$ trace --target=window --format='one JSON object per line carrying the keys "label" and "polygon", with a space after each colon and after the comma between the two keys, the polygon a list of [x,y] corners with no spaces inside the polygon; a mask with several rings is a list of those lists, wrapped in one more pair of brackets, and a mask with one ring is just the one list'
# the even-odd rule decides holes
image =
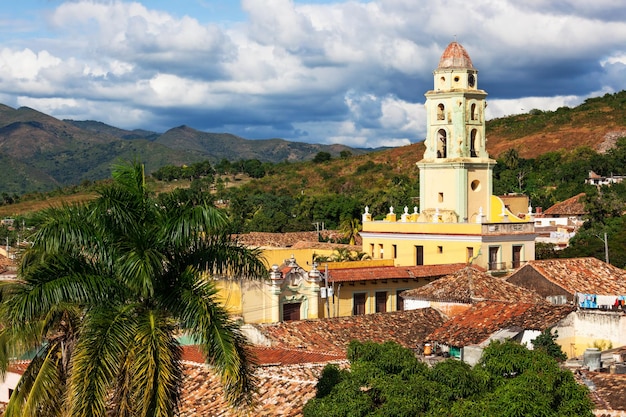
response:
{"label": "window", "polygon": [[392,255],[393,259],[396,259],[397,257],[397,246],[398,245],[394,244],[392,246]]}
{"label": "window", "polygon": [[476,103],[472,103],[470,107],[470,119],[473,120],[477,120],[477,108]]}
{"label": "window", "polygon": [[437,246],[437,252],[440,254],[444,253],[443,252],[443,246]]}
{"label": "window", "polygon": [[353,315],[364,315],[365,313],[366,297],[366,293],[356,293],[354,294],[353,295]]}
{"label": "window", "polygon": [[382,244],[379,244],[378,247],[381,260],[382,259],[384,258],[384,249]]}
{"label": "window", "polygon": [[519,268],[521,264],[522,245],[515,245],[511,248],[513,249],[512,258],[512,267],[515,268]]}
{"label": "window", "polygon": [[415,246],[416,264],[417,265],[424,265],[424,250],[423,246]]}
{"label": "window", "polygon": [[472,261],[474,257],[474,248],[472,247],[467,247],[466,250],[466,255],[467,261],[468,263],[472,262]]}
{"label": "window", "polygon": [[500,269],[500,266],[498,261],[499,253],[499,247],[490,247],[489,250],[489,270],[496,270]]}
{"label": "window", "polygon": [[437,111],[437,120],[444,120],[445,118],[445,109],[444,105],[440,103],[438,106]]}
{"label": "window", "polygon": [[300,320],[300,311],[301,303],[289,303],[287,304],[283,304],[283,321],[289,321]]}
{"label": "window", "polygon": [[445,130],[444,129],[440,129],[437,134],[437,158],[447,158],[447,134]]}
{"label": "window", "polygon": [[374,248],[375,248],[374,244],[370,244],[370,254],[371,258],[374,258],[375,257]]}
{"label": "window", "polygon": [[440,192],[439,194],[438,192],[438,201],[439,203],[443,203],[444,201],[444,193]]}
{"label": "window", "polygon": [[378,313],[387,311],[387,292],[382,291],[384,292],[376,292],[375,296],[375,300],[376,304],[375,307],[375,311]]}
{"label": "window", "polygon": [[403,289],[401,290],[397,290],[396,293],[396,310],[399,311],[403,311],[404,309],[404,299],[399,295],[403,292],[407,290]]}
{"label": "window", "polygon": [[473,157],[477,157],[476,144],[477,129],[473,129],[471,132],[470,145],[470,156]]}

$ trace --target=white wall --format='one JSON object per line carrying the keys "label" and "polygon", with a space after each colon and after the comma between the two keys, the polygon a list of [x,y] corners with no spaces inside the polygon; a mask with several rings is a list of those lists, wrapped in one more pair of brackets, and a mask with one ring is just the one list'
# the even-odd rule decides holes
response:
{"label": "white wall", "polygon": [[13,390],[17,385],[22,375],[12,372],[7,372],[4,379],[0,385],[0,403],[8,403],[9,399],[9,389]]}

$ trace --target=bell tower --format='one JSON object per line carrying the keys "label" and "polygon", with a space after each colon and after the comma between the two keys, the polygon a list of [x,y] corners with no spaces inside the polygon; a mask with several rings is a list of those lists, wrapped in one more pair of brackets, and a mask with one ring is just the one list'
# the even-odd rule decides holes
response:
{"label": "bell tower", "polygon": [[476,216],[489,215],[492,189],[492,172],[495,161],[490,159],[486,149],[485,126],[486,91],[478,89],[478,72],[474,67],[466,50],[458,42],[451,42],[442,54],[438,67],[434,72],[434,89],[426,93],[427,134],[425,144],[424,158],[417,164],[420,170],[420,212],[448,213],[444,218],[440,217],[434,221],[462,222],[472,222],[476,220]]}

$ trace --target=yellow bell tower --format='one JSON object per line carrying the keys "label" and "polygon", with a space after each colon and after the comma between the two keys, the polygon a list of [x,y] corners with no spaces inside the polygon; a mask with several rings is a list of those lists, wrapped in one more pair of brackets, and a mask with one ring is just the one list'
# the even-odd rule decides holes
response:
{"label": "yellow bell tower", "polygon": [[496,162],[487,155],[485,135],[485,110],[487,93],[483,90],[478,89],[478,72],[474,67],[466,50],[458,42],[451,42],[442,54],[438,67],[434,72],[434,89],[426,92],[427,134],[425,141],[426,149],[422,160],[417,163],[420,170],[420,211],[430,218],[442,222],[469,222],[480,221],[482,216],[489,218],[492,189],[492,171]]}

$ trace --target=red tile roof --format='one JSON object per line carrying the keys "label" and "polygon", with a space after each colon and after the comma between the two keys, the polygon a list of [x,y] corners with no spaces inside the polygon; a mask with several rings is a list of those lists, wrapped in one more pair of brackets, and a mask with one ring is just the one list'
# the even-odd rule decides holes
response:
{"label": "red tile roof", "polygon": [[[313,352],[301,349],[290,349],[273,347],[251,346],[248,351],[254,359],[255,363],[260,366],[269,365],[289,365],[309,363],[320,363],[344,359],[345,357],[345,352],[341,354],[326,352]],[[205,363],[205,359],[200,350],[197,346],[189,345],[183,347],[183,360],[187,362],[192,362],[201,364]]]}
{"label": "red tile roof", "polygon": [[251,326],[261,333],[270,343],[272,348],[295,349],[312,352],[321,352],[345,357],[346,349],[350,341],[354,340],[379,342],[394,341],[406,347],[412,348],[424,341],[426,336],[444,323],[445,319],[442,314],[435,310],[430,308],[417,310],[381,313],[327,319],[294,321],[272,324],[252,324]]}
{"label": "red tile roof", "polygon": [[245,245],[257,247],[267,247],[284,248],[288,247],[307,248],[318,248],[331,249],[343,247],[347,248],[351,250],[361,251],[360,240],[359,235],[357,245],[350,245],[330,243],[319,242],[320,235],[326,239],[337,241],[343,238],[342,234],[339,231],[325,230],[318,233],[317,231],[305,232],[272,233],[264,232],[252,232],[244,234],[236,235],[237,240]]}
{"label": "red tile roof", "polygon": [[439,278],[446,275],[451,274],[465,267],[467,265],[462,263],[457,264],[427,265],[396,267],[392,266],[386,267],[372,267],[356,268],[334,269],[329,272],[329,282],[348,282],[372,280],[399,279],[432,278]]}
{"label": "red tile roof", "polygon": [[513,327],[517,327],[527,330],[544,330],[553,326],[572,312],[575,311],[575,307],[570,305],[560,305],[556,306],[548,303],[539,304],[533,303],[512,303],[485,301],[473,305],[469,310],[456,316],[435,330],[428,336],[428,340],[452,346],[460,347],[482,343],[494,333],[502,329]]}
{"label": "red tile roof", "polygon": [[564,289],[571,294],[582,293],[604,295],[626,295],[626,271],[592,257],[585,258],[555,259],[530,261],[510,277],[522,272],[526,268],[532,268],[548,280]]}
{"label": "red tile roof", "polygon": [[501,278],[494,277],[475,268],[469,266],[419,288],[405,291],[400,295],[406,299],[410,299],[434,301],[443,301],[463,303],[471,303],[486,300],[493,300],[498,301],[540,303],[545,302],[544,298],[534,291],[526,289],[510,283]]}
{"label": "red tile roof", "polygon": [[544,211],[544,215],[549,217],[552,216],[563,216],[568,215],[581,216],[587,213],[587,211],[582,203],[582,199],[585,195],[585,193],[581,193],[577,195],[561,202],[556,204]]}
{"label": "red tile roof", "polygon": [[590,392],[590,396],[596,407],[594,414],[599,417],[623,417],[626,413],[626,374],[615,374],[584,371],[577,371],[575,374],[578,381],[588,386],[592,385]]}
{"label": "red tile roof", "polygon": [[[184,368],[184,377],[179,417],[235,417],[243,415],[248,415],[258,417],[268,417],[281,416],[290,417],[301,416],[304,404],[315,395],[317,381],[326,363],[280,366],[261,366],[256,369],[257,388],[254,398],[255,406],[245,414],[238,413],[235,409],[230,408],[225,401],[220,381],[211,368],[205,365],[192,363],[185,363]],[[341,366],[346,366],[347,362],[342,362]]]}

